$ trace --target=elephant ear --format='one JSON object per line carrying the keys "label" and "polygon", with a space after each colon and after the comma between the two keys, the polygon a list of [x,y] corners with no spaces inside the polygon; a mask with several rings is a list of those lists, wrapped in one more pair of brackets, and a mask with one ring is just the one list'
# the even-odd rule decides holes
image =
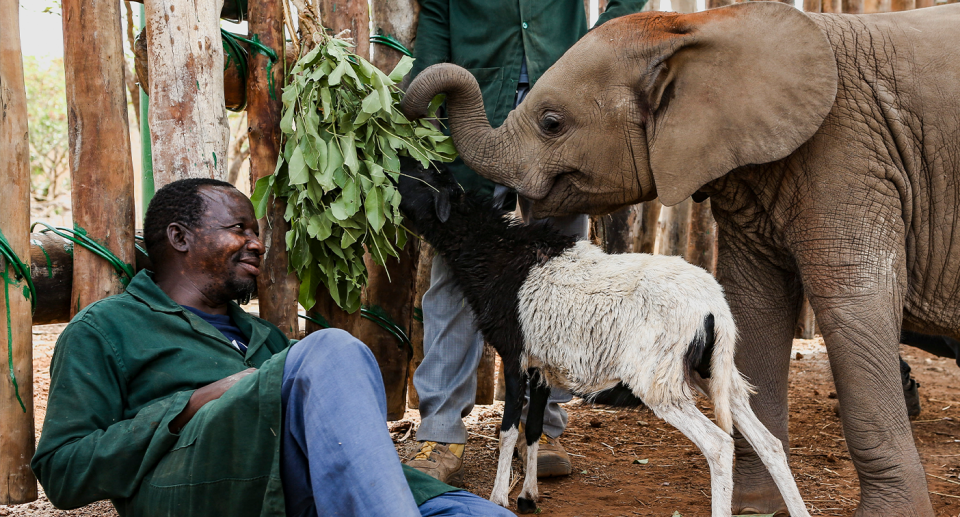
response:
{"label": "elephant ear", "polygon": [[705,184],[740,166],[767,163],[786,157],[814,135],[835,102],[838,78],[836,59],[826,36],[810,18],[792,7],[776,2],[750,2],[688,15],[678,15],[660,27],[664,34],[641,36],[659,39],[660,55],[649,61],[652,66],[641,89],[646,91],[651,118],[647,125],[650,166],[661,202],[670,207],[690,196]]}

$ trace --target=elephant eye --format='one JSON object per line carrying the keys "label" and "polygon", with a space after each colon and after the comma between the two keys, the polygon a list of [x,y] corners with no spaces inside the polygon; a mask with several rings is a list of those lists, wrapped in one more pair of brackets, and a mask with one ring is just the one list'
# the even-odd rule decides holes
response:
{"label": "elephant eye", "polygon": [[554,112],[548,112],[543,115],[540,120],[540,126],[543,132],[549,135],[555,135],[560,133],[563,128],[563,116]]}

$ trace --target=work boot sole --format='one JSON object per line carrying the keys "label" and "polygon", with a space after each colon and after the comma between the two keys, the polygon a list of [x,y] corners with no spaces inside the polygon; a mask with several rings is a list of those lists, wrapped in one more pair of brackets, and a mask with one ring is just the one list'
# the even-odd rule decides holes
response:
{"label": "work boot sole", "polygon": [[570,475],[572,471],[571,463],[559,457],[551,455],[543,458],[538,458],[537,477],[544,478],[564,476]]}

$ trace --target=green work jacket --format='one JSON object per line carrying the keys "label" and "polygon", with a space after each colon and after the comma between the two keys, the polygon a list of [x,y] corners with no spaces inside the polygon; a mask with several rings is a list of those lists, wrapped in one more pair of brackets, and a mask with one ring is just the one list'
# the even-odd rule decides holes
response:
{"label": "green work jacket", "polygon": [[[174,302],[155,284],[149,272],[143,271],[132,280],[125,293],[96,302],[77,314],[58,339],[52,362],[50,390],[45,422],[32,467],[52,504],[60,508],[73,508],[110,498],[121,516],[213,517],[286,516],[280,476],[281,382],[289,340],[272,324],[248,314],[231,302],[228,314],[249,339],[248,350],[242,355],[216,328]],[[170,433],[168,423],[184,409],[194,390],[251,367],[259,371],[240,380],[220,398],[203,406],[180,433]],[[412,469],[404,469],[418,505],[429,498],[454,489]]]}
{"label": "green work jacket", "polygon": [[[469,70],[476,78],[480,86],[487,116],[492,126],[500,126],[514,106],[522,59],[525,54],[530,87],[572,46],[587,32],[587,21],[583,0],[419,0],[421,8],[414,50],[415,61],[411,73],[411,79],[431,65],[443,62],[454,63]],[[484,195],[492,195],[493,183],[481,177],[471,170],[458,158],[450,168],[465,189]],[[647,0],[610,0],[606,10],[597,21],[599,25],[612,18],[641,11]]]}

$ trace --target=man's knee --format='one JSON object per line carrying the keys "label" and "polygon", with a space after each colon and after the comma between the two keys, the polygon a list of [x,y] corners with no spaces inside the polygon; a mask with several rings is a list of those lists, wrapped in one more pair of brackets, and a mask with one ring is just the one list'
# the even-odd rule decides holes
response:
{"label": "man's knee", "polygon": [[286,360],[286,368],[293,366],[298,369],[302,366],[315,365],[328,365],[339,369],[365,365],[376,365],[376,360],[369,348],[362,342],[346,331],[339,329],[324,329],[311,334],[291,347]]}

